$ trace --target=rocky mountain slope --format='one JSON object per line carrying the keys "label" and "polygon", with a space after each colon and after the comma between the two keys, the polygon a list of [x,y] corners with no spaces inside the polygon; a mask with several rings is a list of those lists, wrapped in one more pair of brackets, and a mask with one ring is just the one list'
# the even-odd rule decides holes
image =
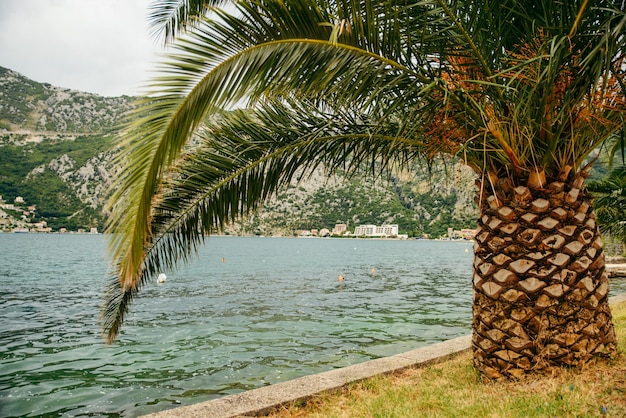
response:
{"label": "rocky mountain slope", "polygon": [[443,167],[436,168],[431,174],[417,168],[409,173],[396,173],[387,178],[375,179],[369,176],[360,176],[351,178],[339,177],[328,179],[319,171],[312,178],[298,184],[293,184],[238,229],[245,233],[290,235],[293,231],[326,228],[331,230],[336,223],[346,223],[351,230],[361,224],[398,224],[400,232],[414,236],[440,236],[446,234],[448,226],[457,229],[473,227],[476,213],[474,202],[473,176],[465,167],[458,176],[447,172]]}
{"label": "rocky mountain slope", "polygon": [[[132,106],[132,98],[127,96],[108,98],[88,93],[64,89],[36,82],[8,69],[0,67],[0,204],[0,230],[8,231],[18,228],[32,228],[37,223],[53,230],[64,228],[71,230],[103,226],[102,206],[106,197],[105,192],[111,180],[111,148],[114,138],[114,127],[123,120],[125,114]],[[440,236],[449,228],[472,227],[476,214],[473,198],[473,177],[469,171],[452,164],[448,172],[442,167],[437,167],[429,174],[417,167],[409,173],[396,173],[388,178],[378,179],[362,176],[352,178],[336,177],[327,180],[321,171],[308,180],[292,185],[254,215],[229,229],[234,234],[291,235],[300,230],[331,228],[337,223],[347,223],[351,229],[360,224],[398,223],[402,233],[418,236],[424,234]]]}
{"label": "rocky mountain slope", "polygon": [[133,98],[125,96],[112,98],[56,87],[31,80],[16,72],[0,66],[0,191],[4,204],[0,203],[0,230],[11,230],[17,228],[32,228],[31,224],[44,222],[54,230],[65,227],[70,230],[81,228],[102,227],[102,216],[101,212],[105,191],[110,181],[110,163],[112,155],[109,149],[112,144],[114,127],[122,121],[125,113],[130,109]]}
{"label": "rocky mountain slope", "polygon": [[40,132],[48,134],[59,133],[63,134],[80,133],[87,133],[91,134],[108,130],[120,121],[124,114],[129,109],[132,98],[127,96],[109,98],[87,93],[52,86],[46,83],[39,83],[29,79],[14,71],[0,67],[0,128],[19,135],[31,132]]}

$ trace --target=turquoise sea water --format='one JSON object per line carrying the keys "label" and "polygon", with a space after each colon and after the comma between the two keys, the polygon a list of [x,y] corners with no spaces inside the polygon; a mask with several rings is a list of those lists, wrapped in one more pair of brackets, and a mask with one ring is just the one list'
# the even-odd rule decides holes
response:
{"label": "turquoise sea water", "polygon": [[[135,416],[218,397],[407,350],[469,333],[471,325],[471,244],[458,242],[269,238],[211,237],[197,260],[176,272],[169,272],[166,285],[148,284],[135,302],[117,343],[107,346],[100,337],[98,315],[107,274],[104,237],[100,235],[52,235],[0,234],[0,416]],[[337,282],[340,273],[346,280]]]}

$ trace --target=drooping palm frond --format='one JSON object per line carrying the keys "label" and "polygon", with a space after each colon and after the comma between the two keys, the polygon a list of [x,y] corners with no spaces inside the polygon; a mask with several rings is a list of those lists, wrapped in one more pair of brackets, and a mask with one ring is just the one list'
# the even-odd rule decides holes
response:
{"label": "drooping palm frond", "polygon": [[[400,83],[403,76],[394,74],[395,70],[377,62],[366,54],[358,55],[349,50],[340,55],[329,45],[313,41],[305,41],[291,44],[292,48],[298,48],[301,52],[297,54],[302,59],[281,59],[288,56],[280,42],[256,48],[252,57],[257,62],[242,66],[234,61],[229,61],[203,78],[185,98],[169,95],[148,99],[140,109],[136,120],[141,123],[129,134],[125,149],[121,185],[112,201],[137,201],[138,214],[120,211],[110,219],[112,225],[117,225],[121,228],[132,228],[135,232],[131,247],[123,245],[123,251],[132,250],[131,258],[135,266],[142,252],[148,232],[147,225],[152,197],[156,192],[164,170],[175,161],[176,157],[207,112],[219,110],[219,106],[235,102],[246,93],[254,95],[260,93],[247,87],[250,78],[257,79],[256,85],[281,83],[284,89],[291,85],[293,89],[307,90],[299,83],[325,82],[324,78],[333,76],[329,74],[315,80],[295,79],[286,75],[291,69],[315,66],[327,66],[330,58],[334,60],[332,66],[351,67],[353,71],[368,71],[370,75],[361,77],[370,89],[384,94],[386,78],[393,77]],[[136,269],[125,270],[124,278],[138,273]],[[223,74],[229,74],[225,83]],[[120,256],[121,252],[113,255]]]}
{"label": "drooping palm frond", "polygon": [[[572,0],[568,2],[420,0],[408,1],[292,1],[235,1],[236,13],[213,9],[214,17],[204,17],[191,4],[164,2],[163,13],[191,13],[199,18],[162,68],[165,75],[154,80],[151,93],[139,103],[132,125],[127,130],[118,162],[121,170],[110,206],[113,210],[108,227],[116,278],[111,284],[104,310],[106,334],[114,340],[128,305],[143,283],[162,267],[171,267],[193,253],[205,234],[220,228],[222,224],[254,209],[303,169],[322,164],[332,167],[355,163],[367,156],[369,161],[401,161],[418,153],[430,159],[439,152],[459,153],[476,172],[512,176],[514,182],[525,182],[534,170],[556,178],[576,169],[590,151],[623,125],[623,98],[624,2]],[[222,114],[222,109],[239,103],[251,107],[272,104],[250,118]],[[183,151],[206,122],[210,138],[190,154]],[[353,124],[347,116],[352,112],[371,124]],[[324,109],[331,109],[324,125],[319,125]],[[286,114],[289,122],[279,123]],[[322,136],[312,136],[308,128]]]}
{"label": "drooping palm frond", "polygon": [[[138,288],[143,272],[142,261],[151,239],[150,222],[153,199],[164,175],[207,113],[216,112],[222,107],[235,103],[246,95],[257,97],[272,87],[277,92],[299,91],[304,95],[312,93],[317,86],[326,86],[325,92],[338,98],[342,91],[344,103],[358,100],[372,103],[371,97],[380,94],[390,100],[395,96],[397,101],[397,92],[385,90],[387,86],[401,84],[410,87],[416,84],[414,75],[403,73],[386,58],[348,46],[339,49],[326,40],[310,39],[305,27],[299,39],[285,41],[282,26],[286,23],[277,20],[277,15],[260,14],[258,10],[242,5],[242,14],[250,16],[255,10],[254,21],[224,16],[220,22],[206,21],[207,30],[199,30],[183,41],[167,68],[172,76],[163,76],[155,81],[155,94],[140,102],[134,115],[135,122],[128,130],[119,162],[121,169],[116,191],[111,199],[112,215],[109,219],[108,230],[114,233],[110,241],[113,260],[120,260],[117,272],[120,288],[125,292]],[[310,12],[309,20],[317,23],[320,17],[316,10],[304,10]],[[320,36],[323,26],[311,25],[312,36]],[[273,34],[268,28],[259,32],[258,23],[274,27]],[[355,90],[353,81],[360,79],[360,87]]]}
{"label": "drooping palm frond", "polygon": [[346,170],[348,174],[362,167],[369,167],[373,173],[402,168],[423,154],[423,144],[415,140],[412,124],[398,125],[397,119],[387,117],[377,120],[353,110],[348,112],[322,106],[291,102],[291,106],[279,102],[261,106],[258,110],[235,111],[224,114],[203,128],[201,143],[184,153],[161,188],[154,204],[150,227],[152,243],[146,248],[142,263],[141,282],[135,287],[121,288],[117,274],[111,278],[106,297],[104,323],[110,339],[115,338],[130,303],[141,286],[160,272],[174,268],[180,263],[188,260],[207,236],[223,229],[225,225],[252,212],[292,181],[304,178],[322,165],[330,175],[337,169]]}

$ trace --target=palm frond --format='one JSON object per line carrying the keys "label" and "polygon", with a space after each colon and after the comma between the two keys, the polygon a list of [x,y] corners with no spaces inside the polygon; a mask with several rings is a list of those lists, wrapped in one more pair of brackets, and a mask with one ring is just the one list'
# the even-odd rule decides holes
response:
{"label": "palm frond", "polygon": [[153,205],[150,228],[152,241],[146,245],[141,263],[139,282],[125,288],[120,283],[118,273],[111,278],[106,297],[103,320],[109,341],[116,337],[129,305],[141,286],[164,269],[170,270],[189,259],[207,236],[223,229],[225,225],[252,212],[292,181],[305,177],[318,167],[325,166],[330,174],[350,162],[348,172],[369,163],[371,171],[402,167],[423,154],[423,144],[413,139],[412,124],[407,124],[402,128],[388,118],[373,120],[370,116],[310,105],[306,108],[294,102],[287,106],[280,102],[263,105],[258,111],[237,111],[223,115],[205,128],[201,144],[184,154],[163,185]]}
{"label": "palm frond", "polygon": [[207,14],[213,7],[217,7],[230,2],[227,0],[153,0],[153,4],[149,8],[150,12],[148,18],[149,22],[153,29],[154,36],[159,37],[163,37],[165,43],[169,43],[182,32],[197,25],[199,18]]}
{"label": "palm frond", "polygon": [[620,167],[612,170],[603,180],[590,183],[587,187],[595,199],[595,209],[601,231],[614,239],[618,240],[623,243],[626,243],[626,167]]}
{"label": "palm frond", "polygon": [[[383,97],[386,104],[400,100],[402,92],[419,85],[415,74],[385,58],[347,45],[338,47],[325,40],[306,39],[286,40],[280,39],[252,45],[248,36],[255,30],[249,21],[238,37],[230,30],[223,31],[227,37],[209,40],[206,32],[199,31],[198,36],[182,41],[178,53],[167,67],[171,75],[155,80],[155,94],[143,100],[134,116],[136,122],[126,137],[117,192],[113,196],[112,202],[128,201],[137,211],[119,210],[111,217],[109,231],[122,232],[121,237],[113,240],[113,257],[127,260],[120,268],[120,276],[123,287],[129,286],[137,275],[143,251],[149,236],[148,222],[152,200],[164,171],[174,162],[182,148],[208,112],[214,112],[247,96],[257,100],[270,88],[277,94],[297,91],[302,95],[316,95],[341,98],[344,103],[358,102],[372,105],[377,97]],[[219,49],[242,51],[225,60]],[[220,64],[213,67],[214,60]]]}

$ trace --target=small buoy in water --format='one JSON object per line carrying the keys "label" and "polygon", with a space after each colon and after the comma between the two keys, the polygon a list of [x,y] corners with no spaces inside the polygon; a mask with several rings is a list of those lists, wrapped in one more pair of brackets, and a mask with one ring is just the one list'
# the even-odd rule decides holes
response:
{"label": "small buoy in water", "polygon": [[465,250],[466,253],[469,252],[469,251],[466,247]]}
{"label": "small buoy in water", "polygon": [[165,274],[164,273],[160,273],[157,279],[157,284],[161,284],[165,283],[167,278]]}
{"label": "small buoy in water", "polygon": [[341,282],[339,283],[343,282],[344,278],[342,274],[339,274],[338,278],[338,282]]}
{"label": "small buoy in water", "polygon": [[226,259],[223,257],[222,256],[221,262],[224,263],[226,262]]}

